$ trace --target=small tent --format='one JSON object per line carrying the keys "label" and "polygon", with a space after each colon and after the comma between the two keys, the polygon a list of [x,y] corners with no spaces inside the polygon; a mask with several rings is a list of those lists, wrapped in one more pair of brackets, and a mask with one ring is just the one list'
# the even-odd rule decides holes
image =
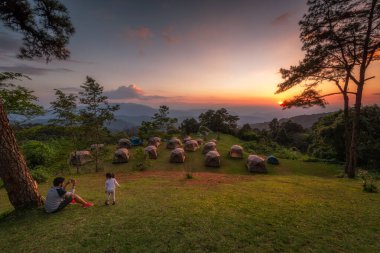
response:
{"label": "small tent", "polygon": [[148,145],[153,145],[157,147],[159,147],[161,143],[161,138],[157,137],[151,137],[148,142],[150,144]]}
{"label": "small tent", "polygon": [[185,151],[181,148],[178,148],[174,149],[171,153],[170,158],[170,162],[173,163],[184,163],[185,159]]}
{"label": "small tent", "polygon": [[216,143],[214,142],[209,142],[204,145],[202,153],[205,154],[206,154],[210,151],[215,151],[216,149]]}
{"label": "small tent", "polygon": [[187,143],[185,142],[189,141],[193,139],[189,136],[187,136],[183,138],[183,143]]}
{"label": "small tent", "polygon": [[144,150],[147,155],[148,153],[149,159],[156,159],[158,158],[157,147],[154,145],[149,145],[151,146],[147,146]]}
{"label": "small tent", "polygon": [[92,161],[93,159],[91,154],[89,151],[83,150],[85,151],[80,151],[72,152],[70,155],[70,165],[76,166],[80,166]]}
{"label": "small tent", "polygon": [[140,146],[142,145],[142,141],[139,137],[135,136],[134,136],[130,138],[130,143],[131,141],[132,146]]}
{"label": "small tent", "polygon": [[210,151],[206,154],[205,159],[205,165],[208,167],[212,167],[219,168],[221,163],[220,160],[220,154],[216,151]]}
{"label": "small tent", "polygon": [[262,158],[256,155],[249,155],[248,160],[247,158],[247,163],[246,165],[249,172],[263,173],[267,173],[267,170],[265,164],[265,160]]}
{"label": "small tent", "polygon": [[243,159],[243,147],[242,147],[239,145],[233,145],[230,150],[229,155],[232,158],[236,158]]}
{"label": "small tent", "polygon": [[128,163],[130,157],[128,149],[124,148],[120,148],[115,151],[114,156],[113,163]]}
{"label": "small tent", "polygon": [[185,143],[184,147],[186,152],[187,151],[192,152],[196,151],[199,147],[198,142],[195,140],[189,140]]}
{"label": "small tent", "polygon": [[91,150],[96,150],[96,149],[100,150],[104,148],[105,145],[103,144],[94,144],[90,145],[90,147]]}
{"label": "small tent", "polygon": [[196,140],[199,146],[203,144],[203,140],[199,138],[197,139]]}
{"label": "small tent", "polygon": [[182,142],[177,138],[171,138],[167,143],[167,149],[174,149],[182,147]]}
{"label": "small tent", "polygon": [[130,140],[126,138],[123,138],[119,140],[118,143],[118,148],[124,148],[128,149],[132,147],[131,141]]}
{"label": "small tent", "polygon": [[267,162],[268,164],[277,165],[279,164],[279,161],[275,156],[271,155],[267,158]]}
{"label": "small tent", "polygon": [[208,141],[210,142],[214,142],[216,145],[217,141],[216,139],[212,139]]}

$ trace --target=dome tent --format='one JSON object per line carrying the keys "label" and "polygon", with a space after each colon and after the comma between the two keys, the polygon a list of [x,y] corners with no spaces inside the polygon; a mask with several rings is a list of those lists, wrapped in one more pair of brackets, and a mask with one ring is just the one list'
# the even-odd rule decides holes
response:
{"label": "dome tent", "polygon": [[193,152],[196,151],[199,147],[198,142],[195,140],[189,140],[185,143],[184,147],[186,152],[187,151]]}
{"label": "dome tent", "polygon": [[271,155],[267,158],[267,163],[270,164],[275,165],[279,165],[279,161],[275,156]]}
{"label": "dome tent", "polygon": [[102,150],[103,149],[105,145],[103,144],[94,144],[90,145],[90,147],[91,150],[97,150],[95,149]]}
{"label": "dome tent", "polygon": [[173,163],[184,163],[185,159],[185,151],[181,148],[178,148],[174,149],[171,153],[170,158],[170,162]]}
{"label": "dome tent", "polygon": [[142,141],[139,137],[135,136],[134,136],[130,138],[130,143],[131,141],[132,146],[138,146],[142,145]]}
{"label": "dome tent", "polygon": [[169,149],[174,149],[182,147],[182,143],[178,138],[174,138],[174,137],[170,139],[167,143],[167,144],[166,148]]}
{"label": "dome tent", "polygon": [[120,148],[115,151],[114,156],[113,163],[128,163],[130,157],[128,149],[124,148]]}
{"label": "dome tent", "polygon": [[160,146],[161,142],[161,138],[157,137],[151,137],[148,142],[150,144],[148,145],[153,145],[157,147],[158,148]]}
{"label": "dome tent", "polygon": [[210,151],[215,151],[216,149],[216,143],[214,142],[209,142],[204,145],[202,153],[205,154],[206,154]]}
{"label": "dome tent", "polygon": [[132,147],[131,141],[130,140],[126,138],[123,138],[119,140],[118,143],[118,148],[126,148],[128,149]]}
{"label": "dome tent", "polygon": [[189,136],[187,136],[183,138],[183,142],[186,143],[186,142],[191,140],[193,139]]}
{"label": "dome tent", "polygon": [[265,164],[265,160],[262,158],[256,155],[249,155],[246,165],[249,172],[263,173],[267,173],[267,170]]}
{"label": "dome tent", "polygon": [[216,151],[210,151],[206,154],[205,159],[205,165],[208,167],[212,167],[219,168],[221,163],[220,160],[220,154]]}
{"label": "dome tent", "polygon": [[204,141],[201,139],[200,138],[196,139],[196,140],[199,146],[203,144]]}
{"label": "dome tent", "polygon": [[92,161],[93,160],[90,151],[83,150],[85,151],[80,151],[72,152],[70,155],[70,165],[76,166],[80,166]]}
{"label": "dome tent", "polygon": [[232,158],[238,158],[243,159],[243,147],[242,147],[239,145],[233,145],[230,150],[229,155]]}
{"label": "dome tent", "polygon": [[146,154],[147,153],[149,157],[149,159],[156,159],[158,158],[157,147],[154,145],[149,145],[151,146],[147,146],[144,150]]}

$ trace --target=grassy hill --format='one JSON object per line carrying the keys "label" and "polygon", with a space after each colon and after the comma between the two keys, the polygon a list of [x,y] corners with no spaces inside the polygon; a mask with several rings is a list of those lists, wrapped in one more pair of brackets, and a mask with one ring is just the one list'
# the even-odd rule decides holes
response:
{"label": "grassy hill", "polygon": [[[340,168],[336,165],[317,163],[307,163],[295,160],[280,160],[280,166],[269,166],[269,173],[265,175],[248,174],[244,166],[245,160],[232,160],[227,157],[228,147],[241,142],[234,137],[223,135],[217,146],[222,156],[222,167],[218,169],[204,168],[202,152],[188,153],[185,164],[169,164],[169,151],[160,146],[158,161],[152,161],[151,169],[141,172],[134,170],[132,160],[129,164],[114,165],[110,163],[110,158],[103,163],[105,171],[114,171],[121,185],[117,192],[117,206],[104,206],[104,172],[65,176],[78,178],[77,193],[96,204],[93,208],[85,209],[73,204],[61,212],[48,215],[42,209],[4,215],[12,209],[7,199],[5,189],[0,190],[0,212],[4,214],[0,221],[0,245],[2,252],[378,252],[380,245],[380,220],[377,215],[380,205],[380,195],[363,193],[360,181],[337,178]],[[50,184],[40,184],[40,191],[45,194]],[[189,170],[193,171],[193,179],[186,179],[184,173]]]}

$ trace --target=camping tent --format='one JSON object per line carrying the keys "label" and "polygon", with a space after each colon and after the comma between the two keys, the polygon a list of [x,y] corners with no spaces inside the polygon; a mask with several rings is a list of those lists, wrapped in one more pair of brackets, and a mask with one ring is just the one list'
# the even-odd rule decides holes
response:
{"label": "camping tent", "polygon": [[266,173],[267,173],[267,170],[265,164],[265,160],[262,158],[256,155],[249,155],[248,160],[247,158],[247,163],[246,165],[249,172]]}
{"label": "camping tent", "polygon": [[203,144],[203,140],[199,138],[200,139],[196,139],[197,142],[199,146]]}
{"label": "camping tent", "polygon": [[94,144],[90,145],[90,147],[91,150],[96,150],[96,149],[100,150],[104,148],[105,145],[103,144]]}
{"label": "camping tent", "polygon": [[267,158],[267,162],[268,164],[277,165],[279,164],[279,161],[275,156],[271,155]]}
{"label": "camping tent", "polygon": [[182,143],[178,138],[174,138],[173,136],[173,138],[169,140],[166,147],[168,148],[166,149],[173,149],[182,147]]}
{"label": "camping tent", "polygon": [[130,157],[128,149],[124,148],[120,148],[115,151],[114,156],[113,163],[128,163]]}
{"label": "camping tent", "polygon": [[130,138],[130,143],[131,141],[132,146],[138,146],[142,145],[142,141],[139,137],[135,136],[134,136]]}
{"label": "camping tent", "polygon": [[194,152],[195,151],[199,148],[198,142],[195,140],[188,140],[185,144],[184,148],[185,148],[186,151]]}
{"label": "camping tent", "polygon": [[239,145],[233,145],[230,150],[229,154],[231,158],[238,158],[243,159],[243,147],[242,147]]}
{"label": "camping tent", "polygon": [[132,147],[131,141],[130,140],[126,138],[123,138],[119,140],[118,143],[118,148],[126,148],[128,149]]}
{"label": "camping tent", "polygon": [[91,153],[89,151],[83,150],[85,151],[80,151],[72,152],[70,155],[70,164],[74,166],[80,166],[92,161],[93,160],[92,157]]}
{"label": "camping tent", "polygon": [[151,146],[147,146],[144,150],[148,155],[150,159],[157,159],[158,155],[157,151],[157,147],[154,145],[149,145]]}
{"label": "camping tent", "polygon": [[170,162],[173,163],[184,163],[185,159],[185,151],[181,148],[178,148],[174,149],[171,153],[170,158]]}
{"label": "camping tent", "polygon": [[148,145],[153,145],[157,147],[159,147],[161,143],[161,138],[157,137],[151,137],[148,142],[150,144]]}
{"label": "camping tent", "polygon": [[210,151],[206,154],[205,159],[205,165],[208,167],[220,167],[220,154],[216,151]]}
{"label": "camping tent", "polygon": [[210,151],[215,151],[216,149],[216,143],[214,142],[209,142],[204,145],[202,153],[205,154],[209,152]]}
{"label": "camping tent", "polygon": [[187,136],[183,138],[183,143],[185,143],[190,140],[191,140],[193,139],[189,136]]}

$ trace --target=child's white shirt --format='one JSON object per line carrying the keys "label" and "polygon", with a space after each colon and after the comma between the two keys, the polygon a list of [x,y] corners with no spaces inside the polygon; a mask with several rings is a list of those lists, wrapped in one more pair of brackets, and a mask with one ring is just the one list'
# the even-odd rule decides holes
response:
{"label": "child's white shirt", "polygon": [[120,186],[119,185],[116,179],[114,178],[109,178],[111,179],[107,179],[105,183],[105,187],[107,192],[110,192],[115,190],[116,186]]}

